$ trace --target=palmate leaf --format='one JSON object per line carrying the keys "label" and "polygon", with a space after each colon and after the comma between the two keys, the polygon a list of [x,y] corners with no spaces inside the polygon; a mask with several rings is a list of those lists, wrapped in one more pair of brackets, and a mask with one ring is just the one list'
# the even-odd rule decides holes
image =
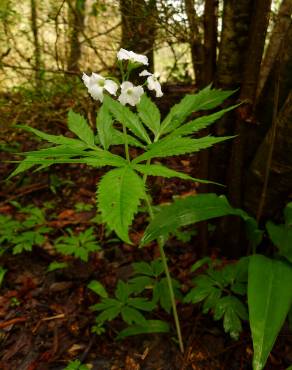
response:
{"label": "palmate leaf", "polygon": [[169,137],[175,137],[188,135],[199,131],[209,126],[219,119],[226,113],[234,109],[240,105],[241,104],[237,104],[212,114],[200,117],[193,120],[183,125],[171,132],[168,136]]}
{"label": "palmate leaf", "polygon": [[137,164],[133,166],[134,169],[144,174],[152,176],[159,176],[169,178],[177,177],[185,180],[189,180],[198,182],[203,183],[215,183],[211,181],[194,178],[188,175],[168,168],[162,165],[152,164],[146,165],[148,164],[142,165],[144,164]]}
{"label": "palmate leaf", "polygon": [[143,94],[142,98],[137,106],[138,113],[140,118],[145,125],[152,131],[154,135],[157,135],[159,131],[160,127],[160,112],[158,108],[146,94]]}
{"label": "palmate leaf", "polygon": [[245,212],[243,210],[237,209],[232,207],[224,196],[218,196],[215,194],[209,193],[211,194],[200,194],[195,196],[191,196],[182,199],[178,199],[170,205],[164,206],[154,217],[146,229],[145,233],[141,241],[141,245],[144,245],[158,238],[158,237],[167,235],[180,227],[189,225],[194,223],[228,215],[237,215],[244,219],[244,220],[250,229],[250,234],[254,236],[262,233],[257,229],[256,221]]}
{"label": "palmate leaf", "polygon": [[38,130],[29,126],[21,125],[16,125],[13,127],[19,128],[32,133],[44,140],[45,140],[52,143],[61,145],[65,145],[76,148],[83,149],[87,148],[86,144],[80,140],[66,137],[61,135],[55,135],[47,134],[44,132]]}
{"label": "palmate leaf", "polygon": [[101,212],[103,222],[107,223],[109,227],[113,229],[122,240],[128,243],[131,243],[128,235],[128,229],[132,222],[134,215],[137,211],[141,199],[145,198],[145,188],[142,179],[129,167],[122,167],[124,168],[115,169],[110,171],[105,175],[104,175],[99,184],[97,195],[98,207]]}
{"label": "palmate leaf", "polygon": [[159,157],[165,157],[177,155],[183,155],[183,154],[196,152],[210,147],[217,143],[233,138],[233,136],[223,137],[219,137],[208,136],[197,139],[186,138],[180,137],[176,138],[174,137],[166,138],[158,142],[152,144],[148,146],[149,150],[133,160],[133,164],[138,163],[148,159]]}
{"label": "palmate leaf", "polygon": [[71,109],[68,114],[68,126],[71,132],[75,134],[84,142],[89,146],[94,146],[94,134],[92,130],[88,124],[85,118],[79,114],[74,112]]}
{"label": "palmate leaf", "polygon": [[128,107],[124,106],[110,97],[105,95],[104,100],[104,104],[107,108],[112,114],[117,121],[123,124],[139,138],[150,145],[151,141],[144,127],[140,121],[138,116],[131,111]]}
{"label": "palmate leaf", "polygon": [[164,120],[161,125],[160,135],[170,132],[182,124],[185,120],[191,113],[203,110],[209,110],[214,108],[221,104],[222,102],[234,93],[234,91],[224,91],[216,89],[212,89],[210,85],[205,88],[196,94],[192,95],[187,95],[177,104],[172,107],[169,113]]}

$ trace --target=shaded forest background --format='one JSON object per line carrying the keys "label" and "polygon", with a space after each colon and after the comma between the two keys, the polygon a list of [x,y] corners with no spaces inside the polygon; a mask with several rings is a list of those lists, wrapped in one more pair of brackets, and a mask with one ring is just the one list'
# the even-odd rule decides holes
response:
{"label": "shaded forest background", "polygon": [[[228,114],[211,129],[214,135],[236,135],[235,139],[199,155],[197,175],[224,184],[225,188],[220,189],[204,185],[199,191],[225,192],[234,206],[244,208],[260,221],[280,215],[284,206],[292,197],[292,111],[292,27],[291,23],[292,1],[250,0],[122,0],[118,1],[66,0],[55,1],[27,0],[20,2],[5,0],[0,3],[0,37],[1,141],[1,148],[7,144],[6,130],[8,124],[29,123],[37,127],[46,126],[51,122],[55,125],[63,125],[65,113],[70,106],[79,105],[81,110],[87,108],[88,117],[93,124],[96,105],[90,103],[81,81],[82,72],[95,72],[105,74],[119,74],[114,63],[117,51],[121,47],[149,56],[151,71],[161,72],[161,80],[164,84],[164,98],[158,103],[164,112],[187,92],[194,92],[211,83],[218,88],[235,90],[233,97],[227,104],[242,103],[236,110]],[[229,229],[230,220],[224,220],[220,232],[227,237],[220,238],[228,255],[237,257],[245,251],[238,249],[238,241],[242,238],[240,221],[232,222],[232,234]],[[201,249],[206,248],[206,228],[203,224],[200,231]]]}

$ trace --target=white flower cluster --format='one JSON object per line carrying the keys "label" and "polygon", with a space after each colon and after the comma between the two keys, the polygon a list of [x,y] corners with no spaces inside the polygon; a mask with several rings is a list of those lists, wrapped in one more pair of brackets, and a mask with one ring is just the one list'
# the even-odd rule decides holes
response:
{"label": "white flower cluster", "polygon": [[[94,73],[90,76],[83,73],[82,79],[89,92],[93,99],[98,100],[102,102],[103,100],[104,91],[106,91],[112,95],[116,96],[119,86],[116,82],[110,79],[107,79],[98,74]],[[120,86],[121,91],[118,99],[120,103],[124,105],[128,104],[134,106],[138,104],[144,92],[142,85],[135,86],[131,81],[124,81]],[[148,65],[148,60],[147,56],[141,55],[124,49],[120,49],[117,55],[118,60],[121,61],[125,60],[128,61],[130,66]],[[160,84],[158,80],[159,74],[156,73],[152,74],[146,70],[144,70],[138,75],[142,77],[147,77],[146,83],[149,90],[155,91],[156,97],[160,97],[163,95]]]}

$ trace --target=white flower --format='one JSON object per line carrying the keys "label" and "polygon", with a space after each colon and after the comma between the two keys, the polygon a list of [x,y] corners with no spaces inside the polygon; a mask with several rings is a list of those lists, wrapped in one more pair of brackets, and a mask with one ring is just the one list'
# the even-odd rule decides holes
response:
{"label": "white flower", "polygon": [[103,94],[105,89],[108,92],[113,95],[117,95],[116,94],[118,87],[117,83],[109,79],[105,79],[105,78],[98,74],[94,73],[93,72],[91,76],[87,76],[84,72],[82,78],[84,82],[84,83],[93,99],[98,100],[102,102],[103,100]]}
{"label": "white flower", "polygon": [[117,54],[118,61],[119,60],[128,60],[132,62],[133,63],[138,63],[146,65],[148,65],[148,60],[147,56],[139,54],[134,53],[133,51],[129,51],[122,48],[121,48]]}
{"label": "white flower", "polygon": [[161,91],[161,86],[158,80],[159,76],[159,74],[157,73],[152,74],[146,70],[144,70],[138,75],[141,76],[148,76],[147,79],[147,85],[149,90],[154,90],[156,94],[156,97],[160,97],[163,96],[162,89]]}
{"label": "white flower", "polygon": [[134,106],[139,103],[140,99],[144,92],[142,86],[134,86],[131,82],[127,81],[121,84],[121,94],[118,99],[122,105],[130,104],[130,105]]}

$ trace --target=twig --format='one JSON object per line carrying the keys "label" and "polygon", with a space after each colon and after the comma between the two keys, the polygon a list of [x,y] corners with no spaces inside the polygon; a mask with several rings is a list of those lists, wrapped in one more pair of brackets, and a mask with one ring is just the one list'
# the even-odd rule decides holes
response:
{"label": "twig", "polygon": [[5,321],[0,323],[0,329],[4,329],[3,328],[19,323],[24,322],[28,319],[25,317],[16,317],[16,318]]}

